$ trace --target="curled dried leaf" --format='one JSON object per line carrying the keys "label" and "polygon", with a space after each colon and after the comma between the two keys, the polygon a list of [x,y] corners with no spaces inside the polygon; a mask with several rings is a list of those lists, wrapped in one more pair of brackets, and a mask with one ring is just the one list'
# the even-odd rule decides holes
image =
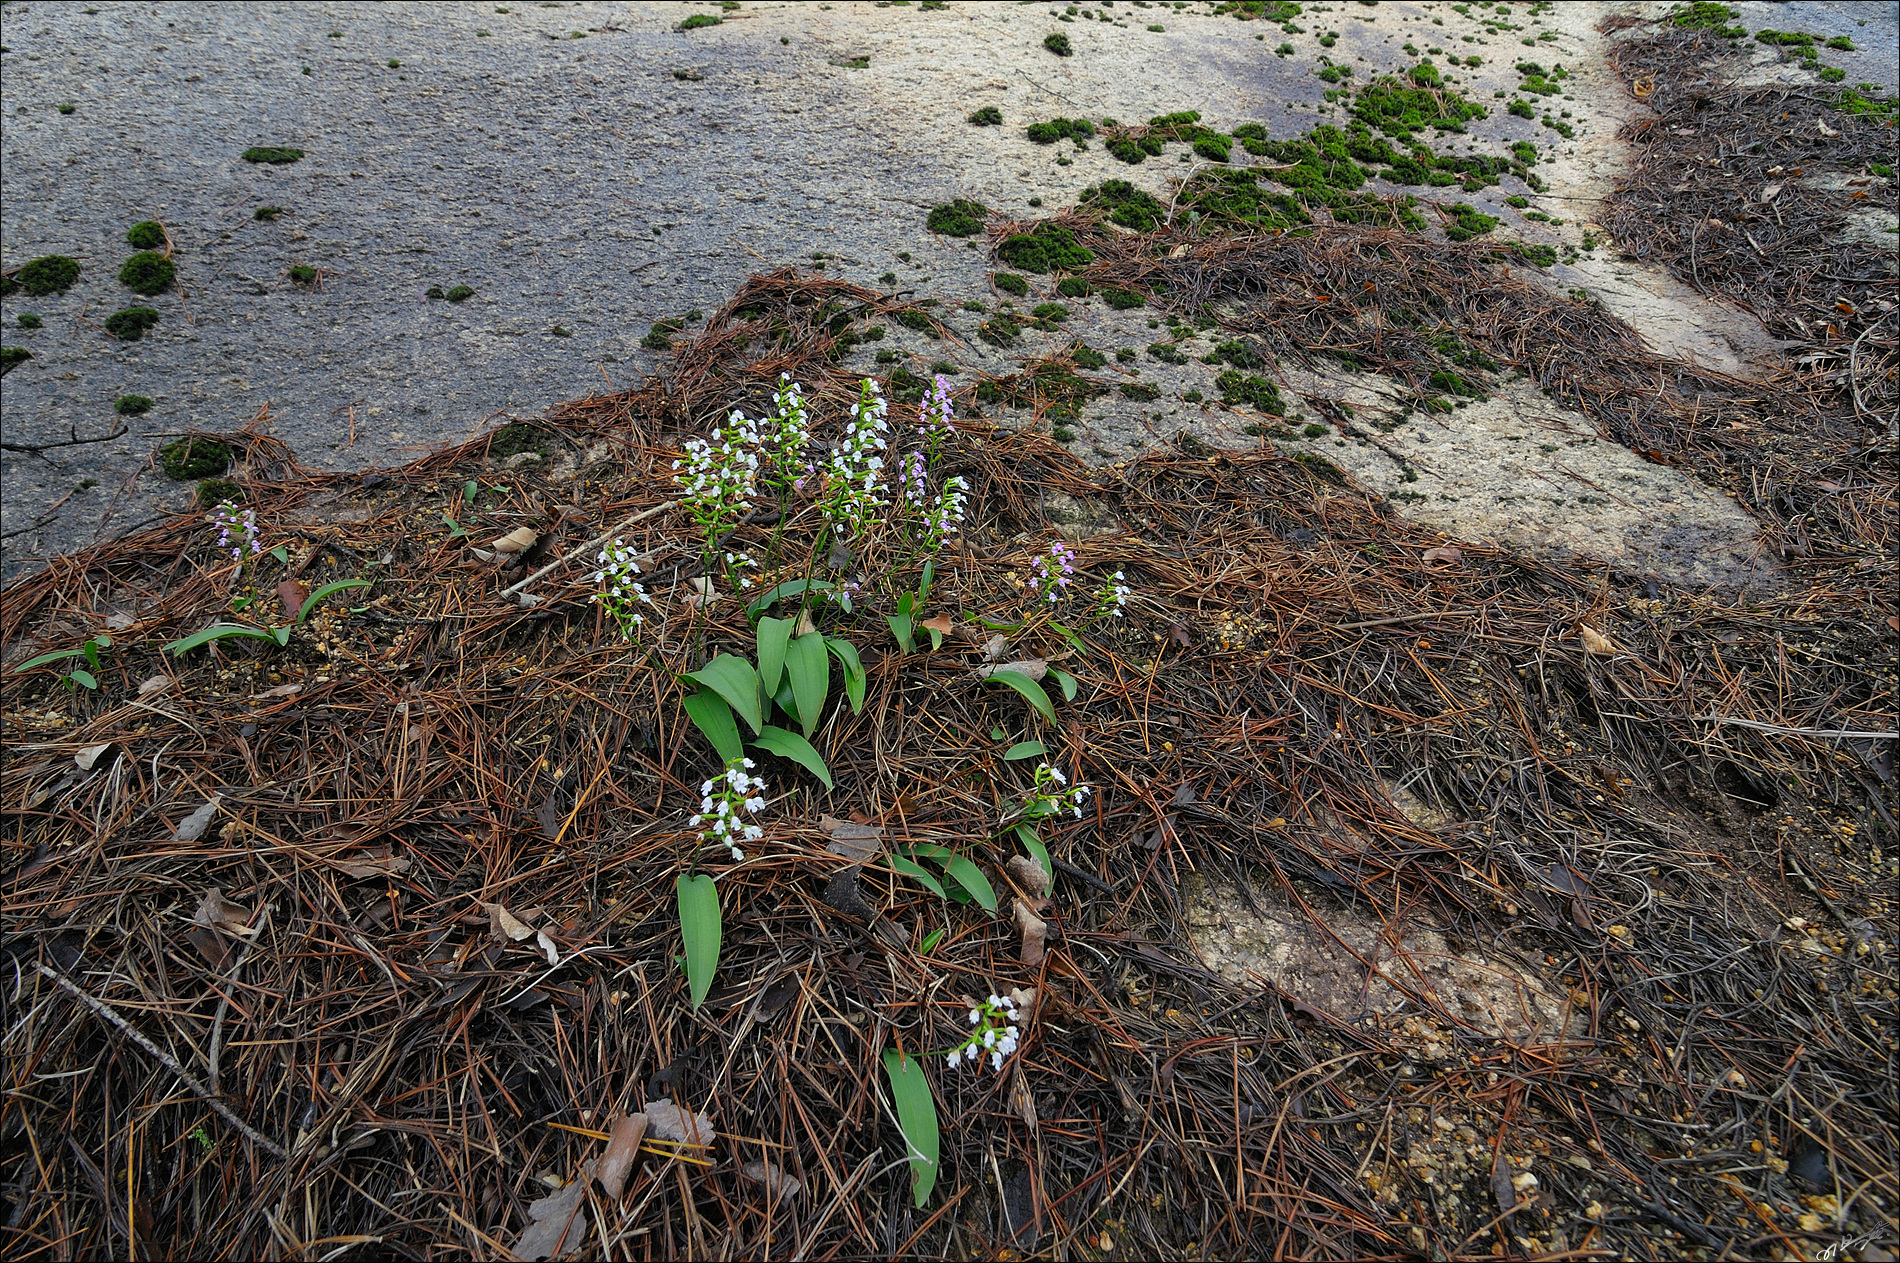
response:
{"label": "curled dried leaf", "polygon": [[659,1138],[696,1146],[709,1146],[717,1136],[709,1114],[693,1112],[682,1108],[670,1101],[647,1102],[645,1112],[652,1133]]}
{"label": "curled dried leaf", "polygon": [[1030,891],[1041,892],[1050,889],[1051,877],[1035,858],[1023,855],[1011,856],[1007,866],[1010,873],[1020,886]]}
{"label": "curled dried leaf", "polygon": [[253,696],[252,700],[260,701],[295,696],[303,690],[304,685],[300,683],[293,683],[278,686]]}
{"label": "curled dried leaf", "polygon": [[275,591],[285,618],[294,619],[301,613],[303,606],[309,595],[309,586],[302,581],[295,579],[287,579],[277,584]]}
{"label": "curled dried leaf", "polygon": [[776,1201],[796,1197],[802,1189],[802,1182],[796,1177],[784,1173],[775,1164],[764,1161],[754,1161],[745,1164],[740,1170],[748,1179],[765,1186],[768,1199]]}
{"label": "curled dried leaf", "polygon": [[137,695],[141,697],[167,688],[171,682],[170,678],[162,675],[155,675],[146,679],[140,683],[136,691]]}
{"label": "curled dried leaf", "polygon": [[1462,559],[1462,551],[1454,545],[1441,545],[1425,551],[1420,558],[1424,561],[1429,562],[1444,561],[1455,565],[1460,563]]}
{"label": "curled dried leaf", "polygon": [[578,1180],[528,1205],[531,1222],[512,1248],[516,1256],[528,1260],[557,1259],[579,1245],[586,1234],[587,1222],[579,1213],[585,1191],[585,1181]]}
{"label": "curled dried leaf", "polygon": [[497,940],[521,941],[534,935],[535,931],[508,911],[500,902],[485,905],[489,914],[491,936]]}
{"label": "curled dried leaf", "polygon": [[260,927],[253,927],[248,924],[253,914],[251,909],[235,903],[225,898],[221,887],[212,887],[203,896],[192,918],[195,924],[238,935],[255,935]]}
{"label": "curled dried leaf", "polygon": [[381,846],[344,860],[331,861],[351,878],[360,879],[398,875],[408,871],[413,865],[408,858],[394,854],[389,846]]}
{"label": "curled dried leaf", "polygon": [[1036,914],[1029,901],[1019,898],[1014,901],[1015,920],[1022,937],[1021,962],[1026,967],[1033,967],[1042,963],[1046,955],[1047,924]]}
{"label": "curled dried leaf", "polygon": [[637,1159],[637,1152],[648,1128],[648,1119],[644,1113],[635,1113],[615,1121],[609,1129],[609,1144],[594,1173],[610,1200],[618,1201],[624,1193],[626,1181]]}
{"label": "curled dried leaf", "polygon": [[1033,681],[1040,681],[1046,676],[1048,668],[1047,660],[1039,658],[1017,660],[1007,663],[980,666],[972,669],[972,675],[978,679],[987,679],[996,674],[1005,671],[1018,673]]}
{"label": "curled dried leaf", "polygon": [[530,528],[523,526],[493,541],[491,547],[498,553],[517,554],[525,551],[533,546],[539,539],[539,534]]}
{"label": "curled dried leaf", "polygon": [[173,841],[196,842],[203,836],[220,807],[222,799],[220,795],[214,795],[208,802],[180,821],[175,831]]}
{"label": "curled dried leaf", "polygon": [[956,625],[947,612],[919,622],[919,626],[926,630],[934,631],[941,635],[951,635],[956,629]]}
{"label": "curled dried leaf", "polygon": [[1586,625],[1579,624],[1578,629],[1580,637],[1588,653],[1600,656],[1614,656],[1618,651],[1614,641]]}
{"label": "curled dried leaf", "polygon": [[874,859],[881,849],[880,843],[884,831],[876,826],[838,819],[827,814],[822,816],[820,822],[830,835],[831,840],[828,850],[861,863]]}
{"label": "curled dried leaf", "polygon": [[104,754],[112,748],[113,743],[106,742],[81,749],[74,754],[74,762],[80,771],[90,772]]}

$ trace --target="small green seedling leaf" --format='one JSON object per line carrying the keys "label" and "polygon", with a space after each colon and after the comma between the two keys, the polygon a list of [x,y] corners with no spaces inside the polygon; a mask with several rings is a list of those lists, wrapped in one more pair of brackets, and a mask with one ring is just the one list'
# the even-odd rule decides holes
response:
{"label": "small green seedling leaf", "polygon": [[1013,745],[1003,756],[1006,761],[1016,761],[1034,757],[1045,756],[1047,751],[1043,743],[1036,741],[1025,741]]}
{"label": "small green seedling leaf", "polygon": [[478,483],[474,480],[470,480],[465,483],[463,490],[463,496],[465,503],[472,504],[475,502],[478,492]]}
{"label": "small green seedling leaf", "polygon": [[82,669],[75,669],[68,674],[68,680],[82,685],[90,690],[96,690],[98,686],[96,677],[92,673]]}
{"label": "small green seedling leaf", "polygon": [[919,950],[920,954],[928,955],[943,938],[946,931],[940,927],[926,936]]}
{"label": "small green seedling leaf", "polygon": [[992,729],[990,736],[992,740],[1001,741],[1005,734],[1001,728],[997,727]]}
{"label": "small green seedling leaf", "polygon": [[1072,675],[1059,669],[1051,667],[1048,673],[1057,680],[1066,701],[1073,701],[1077,691],[1078,685],[1077,679]]}
{"label": "small green seedling leaf", "polygon": [[989,912],[997,912],[998,901],[993,887],[981,870],[970,860],[960,855],[949,858],[945,864],[945,872]]}
{"label": "small green seedling leaf", "polygon": [[934,559],[925,560],[923,568],[919,587],[916,594],[916,608],[921,609],[927,600],[931,588],[934,581],[935,569]]}
{"label": "small green seedling leaf", "polygon": [[922,1065],[897,1050],[885,1050],[883,1058],[901,1128],[909,1151],[915,1204],[920,1208],[928,1202],[937,1177],[939,1157],[939,1127],[933,1094]]}
{"label": "small green seedling leaf", "polygon": [[844,671],[846,693],[854,714],[861,713],[865,698],[866,674],[854,645],[840,638],[826,637],[825,646],[832,656],[838,659]]}
{"label": "small green seedling leaf", "polygon": [[313,591],[303,604],[297,616],[297,623],[304,623],[309,615],[323,599],[337,592],[358,588],[366,588],[372,586],[370,581],[361,579],[346,579],[325,584]]}
{"label": "small green seedling leaf", "polygon": [[702,685],[698,690],[685,696],[681,701],[691,719],[712,744],[724,763],[743,757],[743,748],[738,728],[730,707],[720,696]]}
{"label": "small green seedling leaf", "polygon": [[225,638],[254,638],[267,640],[280,644],[284,643],[271,631],[237,625],[217,624],[170,643],[165,648],[177,657],[213,641]]}
{"label": "small green seedling leaf", "polygon": [[112,642],[109,637],[103,634],[85,642],[81,648],[90,665],[95,672],[101,669],[101,664],[98,650],[102,648],[109,648]]}
{"label": "small green seedling leaf", "polygon": [[944,888],[937,878],[917,863],[903,856],[893,854],[886,857],[892,869],[901,874],[914,878],[941,899],[947,897]]}
{"label": "small green seedling leaf", "polygon": [[990,630],[1011,633],[1020,630],[1022,624],[996,621],[984,616],[977,616],[974,620]]}
{"label": "small green seedling leaf", "polygon": [[829,683],[829,662],[826,655],[825,638],[816,631],[792,639],[787,649],[785,667],[791,683],[801,726],[806,737],[811,735],[823,710]]}
{"label": "small green seedling leaf", "polygon": [[730,705],[734,713],[743,718],[754,733],[758,732],[763,722],[758,692],[758,677],[751,663],[730,654],[720,654],[699,670],[684,676],[714,691]]}
{"label": "small green seedling leaf", "polygon": [[80,648],[77,648],[43,654],[20,664],[12,669],[12,673],[19,673],[54,662],[66,660],[82,656],[85,651]]}
{"label": "small green seedling leaf", "polygon": [[691,877],[681,874],[675,882],[692,1008],[696,1010],[706,998],[716,973],[722,937],[721,912],[714,877],[704,873]]}
{"label": "small green seedling leaf", "polygon": [[288,565],[289,555],[287,547],[283,545],[278,545],[269,550],[269,554],[275,558],[281,564]]}
{"label": "small green seedling leaf", "polygon": [[451,538],[459,538],[464,537],[469,533],[456,520],[447,513],[443,513],[441,517],[450,530]]}
{"label": "small green seedling leaf", "polygon": [[764,725],[753,743],[773,753],[793,760],[808,769],[822,781],[828,789],[833,788],[833,780],[823,759],[807,739],[799,735],[771,725]]}
{"label": "small green seedling leaf", "polygon": [[912,618],[905,614],[885,615],[888,625],[902,653],[909,654],[914,652],[914,634]]}
{"label": "small green seedling leaf", "polygon": [[765,616],[758,619],[757,640],[758,675],[767,694],[777,694],[788,646],[795,624],[793,620]]}
{"label": "small green seedling leaf", "polygon": [[1055,722],[1053,706],[1047,694],[1038,683],[1019,671],[997,670],[987,677],[988,683],[1005,685],[1020,694],[1040,713],[1051,722]]}

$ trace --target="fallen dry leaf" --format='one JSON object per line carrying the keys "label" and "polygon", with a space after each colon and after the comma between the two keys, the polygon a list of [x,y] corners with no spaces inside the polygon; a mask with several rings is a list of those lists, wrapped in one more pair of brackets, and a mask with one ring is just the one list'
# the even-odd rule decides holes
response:
{"label": "fallen dry leaf", "polygon": [[1180,646],[1187,647],[1192,644],[1192,629],[1184,622],[1177,622],[1170,627],[1169,635],[1172,641]]}
{"label": "fallen dry leaf", "polygon": [[253,696],[252,700],[258,701],[295,696],[303,690],[304,685],[300,683],[293,683],[279,686]]}
{"label": "fallen dry leaf", "polygon": [[1036,1014],[1039,997],[1038,988],[1012,988],[1009,994],[1017,1009],[1020,1021],[1020,1029],[1026,1033]]}
{"label": "fallen dry leaf", "polygon": [[1026,967],[1033,967],[1042,963],[1046,955],[1046,945],[1047,925],[1034,911],[1029,901],[1019,898],[1014,901],[1014,917],[1022,936],[1021,963]]}
{"label": "fallen dry leaf", "polygon": [[253,927],[248,924],[253,914],[252,910],[225,898],[221,887],[211,887],[204,895],[194,914],[193,920],[195,924],[242,936],[255,935],[260,927]]}
{"label": "fallen dry leaf", "polygon": [[496,552],[506,554],[518,554],[532,547],[539,540],[539,534],[530,528],[523,526],[493,541],[491,546]]}
{"label": "fallen dry leaf", "polygon": [[1639,100],[1644,99],[1653,94],[1655,87],[1655,80],[1654,75],[1640,75],[1631,82],[1631,93]]}
{"label": "fallen dry leaf", "polygon": [[1032,681],[1040,681],[1046,676],[1048,668],[1047,660],[1040,658],[1018,660],[1006,663],[973,667],[972,674],[978,679],[987,679],[1000,672],[1014,672],[1025,676]]}
{"label": "fallen dry leaf", "polygon": [[557,966],[560,962],[560,958],[556,943],[543,931],[536,931],[537,944],[546,954],[550,967]]}
{"label": "fallen dry leaf", "polygon": [[1613,641],[1586,625],[1579,624],[1579,634],[1586,649],[1591,654],[1601,656],[1614,656],[1618,651]]}
{"label": "fallen dry leaf", "polygon": [[984,644],[983,649],[984,657],[989,661],[994,661],[1002,655],[1007,645],[1006,637],[1000,635],[996,635],[989,638]]}
{"label": "fallen dry leaf", "polygon": [[830,835],[831,840],[828,850],[861,863],[872,860],[881,850],[882,829],[874,826],[838,819],[827,814],[821,816],[821,825]]}
{"label": "fallen dry leaf", "polygon": [[143,697],[153,692],[164,689],[169,686],[171,682],[170,678],[162,675],[156,675],[146,679],[139,684],[136,691],[137,696]]}
{"label": "fallen dry leaf", "polygon": [[1015,855],[1010,859],[1007,866],[1010,873],[1023,887],[1040,895],[1046,894],[1052,883],[1051,877],[1035,858],[1023,855]]}
{"label": "fallen dry leaf", "polygon": [[765,1186],[768,1198],[772,1200],[785,1200],[797,1196],[802,1189],[802,1183],[796,1177],[785,1174],[774,1164],[764,1161],[753,1161],[745,1164],[740,1170],[749,1179]]}
{"label": "fallen dry leaf", "polygon": [[331,861],[349,877],[359,879],[397,875],[407,872],[413,865],[409,859],[392,853],[391,848],[383,846],[346,859]]}
{"label": "fallen dry leaf", "polygon": [[1816,118],[1816,126],[1819,134],[1824,137],[1836,137],[1840,135],[1839,131],[1828,126],[1824,119]]}
{"label": "fallen dry leaf", "polygon": [[173,836],[174,841],[193,842],[199,840],[203,835],[218,811],[222,800],[220,795],[214,795],[208,802],[180,821]]}
{"label": "fallen dry leaf", "polygon": [[89,772],[106,752],[111,749],[113,743],[109,742],[87,747],[74,754],[74,764],[82,771]]}
{"label": "fallen dry leaf", "polygon": [[518,942],[534,935],[535,931],[514,916],[500,902],[486,905],[490,920],[491,937],[500,940],[504,938]]}
{"label": "fallen dry leaf", "polygon": [[295,579],[287,579],[276,585],[276,593],[285,618],[296,619],[309,595],[309,586],[302,581]]}
{"label": "fallen dry leaf", "polygon": [[801,611],[793,632],[793,637],[801,637],[817,630],[813,621],[809,610]]}
{"label": "fallen dry leaf", "polygon": [[637,1158],[637,1152],[647,1130],[648,1120],[644,1113],[635,1113],[624,1117],[614,1122],[609,1130],[609,1145],[596,1168],[595,1174],[610,1200],[618,1201],[624,1193],[626,1180]]}
{"label": "fallen dry leaf", "polygon": [[919,626],[927,630],[936,632],[941,635],[950,635],[955,631],[956,625],[947,612],[919,622]]}
{"label": "fallen dry leaf", "polygon": [[578,1180],[528,1205],[528,1213],[532,1221],[514,1245],[513,1251],[520,1258],[530,1260],[558,1258],[580,1244],[587,1230],[586,1220],[578,1214],[585,1189],[585,1181]]}
{"label": "fallen dry leaf", "polygon": [[701,1146],[710,1145],[717,1135],[709,1114],[692,1112],[682,1109],[671,1101],[659,1101],[646,1103],[645,1112],[652,1132],[658,1137],[680,1143]]}
{"label": "fallen dry leaf", "polygon": [[1421,556],[1422,560],[1428,562],[1443,561],[1455,564],[1461,563],[1462,557],[1462,551],[1454,545],[1441,545],[1425,551]]}

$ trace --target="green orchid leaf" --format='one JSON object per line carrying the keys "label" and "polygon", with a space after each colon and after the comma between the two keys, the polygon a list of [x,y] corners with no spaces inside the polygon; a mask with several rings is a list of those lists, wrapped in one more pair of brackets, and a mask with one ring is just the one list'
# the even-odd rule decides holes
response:
{"label": "green orchid leaf", "polygon": [[947,875],[955,881],[989,912],[997,912],[998,900],[990,881],[975,864],[965,857],[958,855],[947,860],[945,867]]}
{"label": "green orchid leaf", "polygon": [[796,622],[789,620],[766,616],[760,618],[757,626],[758,675],[767,694],[775,694],[778,690],[788,645]]}
{"label": "green orchid leaf", "polygon": [[901,1129],[904,1135],[912,1170],[913,1193],[917,1207],[922,1208],[928,1201],[937,1178],[940,1142],[938,1121],[933,1093],[921,1064],[896,1050],[885,1050],[883,1059]]}
{"label": "green orchid leaf", "polygon": [[790,679],[801,726],[806,737],[811,736],[822,713],[829,685],[829,664],[825,649],[825,637],[813,631],[792,640],[786,654],[786,671]]}
{"label": "green orchid leaf", "polygon": [[834,585],[828,581],[800,579],[779,584],[755,600],[747,607],[749,616],[755,616],[781,599],[804,595],[808,591],[834,591]]}
{"label": "green orchid leaf", "polygon": [[826,637],[825,646],[832,656],[838,659],[844,671],[845,690],[854,714],[861,713],[865,698],[866,674],[856,649],[851,643],[840,638]]}
{"label": "green orchid leaf", "polygon": [[704,873],[691,877],[682,874],[676,880],[676,890],[692,1007],[696,1010],[706,998],[716,973],[722,938],[721,911],[714,877]]}
{"label": "green orchid leaf", "polygon": [[730,654],[720,654],[697,671],[686,674],[683,678],[692,680],[714,691],[730,705],[734,713],[743,718],[754,733],[758,732],[763,722],[759,698],[757,673],[749,662]]}
{"label": "green orchid leaf", "polygon": [[237,625],[217,624],[168,644],[164,647],[176,657],[216,640],[227,638],[253,638],[266,640],[281,644],[272,631]]}
{"label": "green orchid leaf", "polygon": [[1078,683],[1076,677],[1059,669],[1051,667],[1048,673],[1057,680],[1066,701],[1073,701],[1077,691]]}
{"label": "green orchid leaf", "polygon": [[721,696],[702,686],[698,690],[685,696],[681,701],[691,719],[712,744],[725,764],[743,756],[743,749],[738,728],[730,707]]}
{"label": "green orchid leaf", "polygon": [[1046,755],[1047,751],[1043,743],[1036,741],[1025,741],[1013,745],[1003,756],[1006,761],[1014,761]]}
{"label": "green orchid leaf", "polygon": [[299,623],[305,622],[312,611],[325,598],[337,592],[357,588],[366,588],[373,585],[368,580],[358,579],[346,579],[325,584],[313,591],[303,604],[295,620]]}
{"label": "green orchid leaf", "polygon": [[1051,722],[1056,722],[1053,706],[1047,694],[1038,683],[1020,671],[998,670],[987,677],[986,683],[1001,684],[1012,689],[1021,695],[1040,713]]}
{"label": "green orchid leaf", "polygon": [[937,878],[920,865],[902,856],[893,854],[886,857],[888,863],[893,870],[916,880],[941,899],[946,897],[944,888]]}
{"label": "green orchid leaf", "polygon": [[831,775],[823,759],[807,739],[799,735],[771,725],[764,725],[753,743],[780,756],[792,759],[808,769],[822,781],[828,789],[834,788]]}

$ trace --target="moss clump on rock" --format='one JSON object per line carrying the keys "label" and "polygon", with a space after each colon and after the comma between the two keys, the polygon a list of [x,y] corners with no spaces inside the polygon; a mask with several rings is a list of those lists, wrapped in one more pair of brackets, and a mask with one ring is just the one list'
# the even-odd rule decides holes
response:
{"label": "moss clump on rock", "polygon": [[1045,220],[1029,233],[1015,234],[1004,239],[997,249],[998,258],[1012,267],[1028,272],[1046,274],[1079,270],[1093,261],[1093,254],[1077,243],[1071,229]]}
{"label": "moss clump on rock", "polygon": [[951,202],[934,207],[927,216],[927,228],[933,232],[956,237],[970,237],[982,231],[984,218],[989,209],[979,203],[966,199],[956,199]]}
{"label": "moss clump on rock", "polygon": [[318,270],[312,266],[299,264],[288,267],[287,273],[292,282],[301,287],[309,287],[315,285],[318,275]]}
{"label": "moss clump on rock", "polygon": [[1138,292],[1120,288],[1111,288],[1102,291],[1102,298],[1109,307],[1116,310],[1128,310],[1145,306],[1146,298]]}
{"label": "moss clump on rock", "polygon": [[273,221],[284,213],[284,207],[272,205],[257,208],[254,213],[254,220],[268,222]]}
{"label": "moss clump on rock", "polygon": [[196,489],[194,498],[199,507],[206,508],[213,507],[220,503],[242,503],[246,498],[246,493],[239,484],[227,480],[214,479],[201,482]]}
{"label": "moss clump on rock", "polygon": [[1097,186],[1085,187],[1081,199],[1083,205],[1097,207],[1107,212],[1111,222],[1142,232],[1150,231],[1158,226],[1165,214],[1165,209],[1155,197],[1124,180],[1110,179]]}
{"label": "moss clump on rock", "polygon": [[163,446],[158,453],[161,471],[172,481],[187,481],[216,477],[229,468],[234,456],[232,446],[220,439],[198,436],[188,436]]}
{"label": "moss clump on rock", "polygon": [[1486,110],[1446,85],[1436,68],[1426,61],[1398,75],[1381,76],[1358,94],[1352,112],[1360,121],[1401,141],[1409,140],[1413,133],[1429,129],[1463,133],[1465,121],[1486,117]]}
{"label": "moss clump on rock", "polygon": [[1215,381],[1224,403],[1245,404],[1271,415],[1284,416],[1285,409],[1275,385],[1266,379],[1231,370],[1219,375]]}
{"label": "moss clump on rock", "polygon": [[12,279],[28,296],[43,297],[63,292],[73,284],[80,272],[80,265],[75,259],[61,255],[49,255],[32,259],[14,273]]}
{"label": "moss clump on rock", "polygon": [[488,448],[489,459],[503,460],[528,452],[543,456],[547,454],[543,434],[523,422],[510,422],[492,433]]}
{"label": "moss clump on rock", "polygon": [[1000,272],[993,275],[992,280],[996,288],[1004,292],[1020,297],[1028,295],[1029,285],[1025,278],[1017,274],[1006,272]]}
{"label": "moss clump on rock", "polygon": [[141,415],[151,410],[155,402],[147,396],[128,394],[115,401],[114,410],[119,416],[134,416]]}
{"label": "moss clump on rock", "polygon": [[675,30],[679,32],[685,32],[720,25],[723,20],[720,16],[704,14],[694,14],[686,18],[676,25]]}
{"label": "moss clump on rock", "polygon": [[1044,122],[1030,124],[1026,129],[1026,137],[1036,144],[1051,144],[1066,137],[1080,144],[1096,134],[1094,126],[1086,120],[1058,117]]}
{"label": "moss clump on rock", "polygon": [[475,295],[476,290],[466,285],[458,285],[449,289],[444,296],[447,302],[460,303]]}
{"label": "moss clump on rock", "polygon": [[284,165],[298,162],[304,155],[304,150],[288,147],[267,147],[251,147],[241,154],[243,160],[255,164]]}
{"label": "moss clump on rock", "polygon": [[993,105],[980,108],[969,115],[967,121],[972,125],[981,127],[1000,125],[1003,121],[1003,116],[999,108]]}
{"label": "moss clump on rock", "polygon": [[1043,42],[1043,47],[1058,56],[1063,57],[1072,56],[1073,50],[1069,37],[1059,32],[1047,35]]}
{"label": "moss clump on rock", "polygon": [[42,319],[38,314],[30,312],[21,312],[17,318],[17,323],[20,328],[29,330],[40,329],[43,325]]}
{"label": "moss clump on rock", "polygon": [[120,310],[107,317],[104,322],[105,331],[123,341],[137,341],[160,321],[160,313],[151,307],[137,306]]}
{"label": "moss clump on rock", "polygon": [[1486,215],[1463,202],[1448,208],[1454,218],[1445,228],[1447,239],[1457,242],[1466,241],[1477,235],[1490,232],[1497,226],[1498,220],[1494,217]]}
{"label": "moss clump on rock", "polygon": [[15,346],[11,347],[0,348],[0,376],[3,376],[21,364],[33,358],[32,354],[24,348]]}
{"label": "moss clump on rock", "polygon": [[162,250],[167,242],[167,236],[163,227],[155,221],[147,220],[134,225],[126,232],[126,239],[136,250]]}
{"label": "moss clump on rock", "polygon": [[175,263],[155,251],[146,250],[132,255],[121,268],[118,278],[120,282],[135,292],[149,297],[160,293],[172,285],[176,274]]}

